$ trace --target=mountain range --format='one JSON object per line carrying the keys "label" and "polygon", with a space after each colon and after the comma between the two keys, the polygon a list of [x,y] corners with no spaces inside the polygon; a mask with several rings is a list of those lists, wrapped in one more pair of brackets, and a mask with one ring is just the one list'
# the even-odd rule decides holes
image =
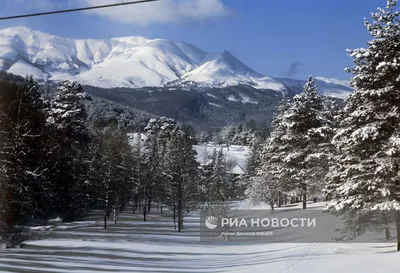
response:
{"label": "mountain range", "polygon": [[[253,70],[227,51],[220,53],[209,53],[185,42],[156,39],[151,40],[141,37],[128,37],[99,40],[88,39],[84,40],[77,40],[55,36],[23,27],[14,27],[0,30],[0,71],[22,76],[33,75],[37,80],[51,84],[65,80],[75,80],[80,82],[88,93],[98,101],[103,101],[101,113],[109,113],[104,116],[120,115],[121,109],[132,113],[124,116],[133,117],[148,116],[167,116],[202,130],[218,130],[223,126],[242,123],[252,120],[261,123],[270,123],[276,106],[285,91],[291,97],[301,92],[306,80],[286,78],[275,78],[263,75]],[[325,77],[314,77],[319,92],[338,97],[345,97],[352,89],[348,82]],[[93,104],[94,110],[99,107]]]}
{"label": "mountain range", "polygon": [[[130,88],[153,87],[188,88],[222,88],[232,86],[247,85],[257,89],[264,89],[282,92],[298,85],[298,81],[291,79],[277,79],[260,74],[244,64],[227,51],[220,53],[209,53],[184,42],[161,39],[148,39],[136,36],[98,40],[89,39],[79,40],[59,37],[30,29],[26,27],[11,27],[0,31],[0,70],[23,76],[32,75],[36,78],[45,81],[55,82],[63,80],[76,80],[85,85],[107,88],[124,87]],[[331,93],[338,96],[346,95],[351,89],[346,81],[317,77],[316,79],[322,93]]]}

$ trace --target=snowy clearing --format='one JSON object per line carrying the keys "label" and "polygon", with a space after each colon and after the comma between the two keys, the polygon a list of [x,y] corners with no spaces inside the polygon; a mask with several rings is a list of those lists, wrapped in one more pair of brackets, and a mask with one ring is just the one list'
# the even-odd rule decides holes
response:
{"label": "snowy clearing", "polygon": [[194,145],[193,147],[197,153],[197,160],[201,165],[210,161],[214,148],[218,152],[221,148],[228,162],[231,161],[235,163],[241,167],[241,168],[245,169],[246,165],[247,155],[249,151],[249,147],[237,145],[230,145],[229,148],[225,145],[220,146],[216,144],[212,143],[201,143],[198,145]]}
{"label": "snowy clearing", "polygon": [[[287,243],[271,244],[236,242],[217,240],[207,243],[199,240],[199,223],[198,214],[194,213],[187,217],[184,230],[181,234],[173,230],[173,224],[167,214],[161,215],[155,208],[148,216],[148,222],[142,222],[140,214],[134,214],[127,210],[122,213],[116,226],[110,220],[106,231],[102,227],[102,211],[94,211],[88,220],[67,224],[55,221],[50,225],[35,228],[35,240],[27,241],[25,247],[18,249],[0,250],[0,272],[144,272],[261,272],[281,273],[286,272],[312,273],[329,272],[382,272],[389,273],[399,272],[396,264],[399,254],[395,252],[395,245],[386,243],[374,244],[349,244],[337,243],[327,244],[305,243]],[[239,203],[239,207],[248,208],[247,203]]]}

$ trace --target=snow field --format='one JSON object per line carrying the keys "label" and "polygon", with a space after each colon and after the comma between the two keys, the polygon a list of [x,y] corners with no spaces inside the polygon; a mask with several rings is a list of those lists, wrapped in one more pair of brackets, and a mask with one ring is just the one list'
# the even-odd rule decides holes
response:
{"label": "snow field", "polygon": [[[199,213],[191,213],[186,219],[183,232],[179,233],[173,230],[173,224],[166,210],[163,216],[154,207],[148,217],[148,222],[143,222],[140,214],[134,214],[127,208],[120,216],[116,225],[109,221],[107,230],[103,230],[102,211],[93,211],[86,220],[66,224],[55,220],[48,225],[34,228],[35,238],[27,242],[23,248],[0,250],[0,272],[53,272],[182,272],[192,273],[199,272],[226,272],[279,273],[288,272],[311,273],[362,272],[371,273],[382,272],[387,273],[398,272],[397,262],[398,256],[393,243],[363,244],[350,244],[286,243],[272,244],[237,242],[230,242],[217,239],[212,242],[199,241]],[[236,204],[241,208],[249,208],[248,204],[244,202]]]}

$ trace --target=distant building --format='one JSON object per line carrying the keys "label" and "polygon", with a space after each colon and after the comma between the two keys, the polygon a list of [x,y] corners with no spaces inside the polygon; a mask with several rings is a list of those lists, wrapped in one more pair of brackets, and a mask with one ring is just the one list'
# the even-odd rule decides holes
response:
{"label": "distant building", "polygon": [[235,176],[237,176],[245,174],[245,172],[242,167],[241,167],[238,165],[235,166],[235,167],[230,170],[230,173],[234,175]]}

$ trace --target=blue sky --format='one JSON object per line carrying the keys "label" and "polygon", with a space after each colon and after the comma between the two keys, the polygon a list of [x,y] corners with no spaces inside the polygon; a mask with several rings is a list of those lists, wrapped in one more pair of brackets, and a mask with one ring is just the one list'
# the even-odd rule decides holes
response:
{"label": "blue sky", "polygon": [[[73,38],[106,38],[124,36],[143,36],[147,38],[163,38],[188,42],[206,51],[215,52],[229,51],[244,63],[260,73],[276,77],[290,77],[304,79],[309,75],[347,79],[351,76],[344,72],[344,68],[352,65],[352,61],[347,55],[346,48],[363,47],[370,37],[362,22],[364,17],[369,18],[370,12],[375,12],[378,6],[385,7],[385,0],[212,0],[161,0],[159,3],[142,4],[121,8],[112,8],[95,12],[81,12],[5,21],[0,21],[0,29],[12,26],[25,26],[55,35]],[[72,7],[121,2],[123,0],[0,0],[0,16]]]}

